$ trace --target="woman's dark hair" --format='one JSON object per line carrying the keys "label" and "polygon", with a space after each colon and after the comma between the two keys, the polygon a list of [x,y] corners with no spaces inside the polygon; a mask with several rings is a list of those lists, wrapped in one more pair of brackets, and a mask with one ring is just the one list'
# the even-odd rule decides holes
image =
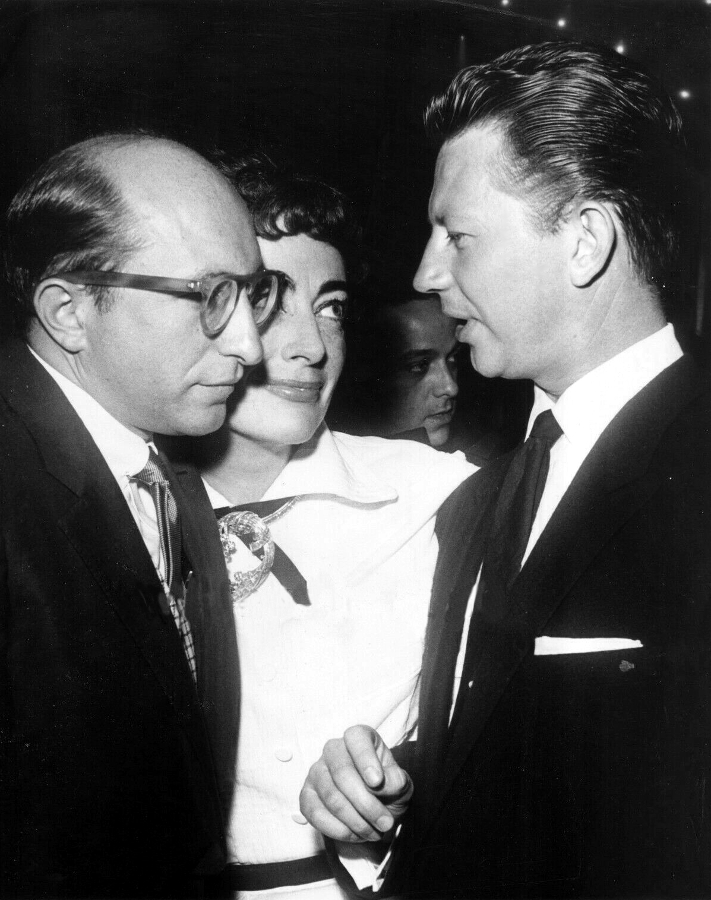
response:
{"label": "woman's dark hair", "polygon": [[217,166],[244,199],[254,220],[255,231],[259,237],[269,240],[277,240],[283,237],[304,234],[316,240],[332,245],[342,256],[348,279],[356,282],[361,277],[361,231],[352,202],[340,191],[317,178],[306,176],[276,165],[266,153],[254,152],[232,159],[219,159]]}
{"label": "woman's dark hair", "polygon": [[[6,215],[3,243],[4,270],[11,313],[18,331],[24,335],[34,315],[33,294],[38,283],[52,274],[73,269],[99,269],[120,266],[123,259],[138,248],[137,227],[118,188],[114,185],[99,161],[103,149],[148,138],[141,135],[112,134],[90,139],[71,146],[54,155],[37,170],[14,197]],[[108,304],[108,288],[89,288],[99,306]]]}
{"label": "woman's dark hair", "polygon": [[672,221],[687,186],[682,154],[681,119],[672,101],[652,78],[619,54],[603,48],[565,41],[526,46],[506,53],[491,62],[462,69],[442,94],[432,100],[425,113],[426,129],[438,146],[473,126],[490,125],[501,129],[507,151],[497,171],[505,185],[529,199],[538,226],[553,231],[568,205],[578,197],[614,203],[626,234],[633,262],[641,278],[659,286],[676,252],[676,236]]}

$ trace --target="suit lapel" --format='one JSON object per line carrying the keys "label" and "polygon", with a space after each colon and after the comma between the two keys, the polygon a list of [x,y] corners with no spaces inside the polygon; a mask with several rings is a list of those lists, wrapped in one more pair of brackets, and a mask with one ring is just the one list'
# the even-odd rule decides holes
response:
{"label": "suit lapel", "polygon": [[461,485],[438,514],[437,529],[440,551],[433,587],[433,594],[426,637],[420,700],[420,717],[418,729],[418,747],[425,750],[417,755],[418,763],[415,774],[419,799],[428,807],[430,797],[436,797],[440,773],[439,761],[443,759],[449,739],[448,727],[453,675],[462,633],[462,623],[469,597],[480,567],[492,509],[508,465],[508,456],[492,462]]}
{"label": "suit lapel", "polygon": [[[189,474],[183,469],[174,469],[167,457],[159,449],[159,456],[170,482],[180,514],[182,549],[187,564],[185,605],[186,615],[190,624],[194,642],[198,672],[205,666],[205,606],[203,600],[201,587],[208,564],[205,558],[204,543],[200,538],[200,529],[195,520],[193,505],[196,501],[193,490],[187,497],[185,482]],[[197,691],[202,695],[200,684]]]}
{"label": "suit lapel", "polygon": [[204,754],[205,744],[199,706],[180,637],[172,620],[162,619],[156,596],[162,589],[149,555],[119,487],[88,432],[59,387],[22,344],[13,341],[3,348],[0,358],[0,375],[3,393],[32,435],[53,482],[47,483],[47,517],[55,522],[91,574],[101,592],[96,594],[110,605],[141,651],[184,727]]}
{"label": "suit lapel", "polygon": [[234,784],[234,773],[239,721],[239,678],[236,637],[232,605],[216,519],[200,477],[192,467],[183,463],[175,463],[174,467],[162,456],[173,485],[181,515],[184,547],[193,571],[186,595],[186,613],[192,627],[195,644],[198,678],[198,691],[209,733],[224,809],[229,810]]}
{"label": "suit lapel", "polygon": [[[438,513],[436,529],[440,550],[433,586],[425,645],[427,658],[433,660],[438,659],[446,642],[449,625],[462,626],[458,616],[463,615],[467,600],[477,575],[482,553],[489,506],[493,504],[506,468],[502,461],[498,460],[466,480],[448,500]],[[429,697],[432,690],[436,691],[440,680],[434,665],[424,669],[421,689],[423,701]]]}
{"label": "suit lapel", "polygon": [[108,478],[99,477],[87,491],[58,518],[57,524],[91,573],[106,600],[140,649],[183,724],[191,730],[198,710],[194,685],[186,662],[182,641],[172,618],[164,617],[157,602],[162,588],[149,555],[116,482],[107,470]]}
{"label": "suit lapel", "polygon": [[[511,589],[506,616],[498,622],[489,621],[475,605],[470,631],[470,650],[476,661],[471,688],[446,754],[436,762],[431,803],[441,803],[473,749],[495,707],[523,659],[533,652],[534,642],[571,588],[607,543],[658,488],[665,472],[653,466],[653,455],[665,430],[684,404],[688,402],[701,390],[691,364],[684,358],[659,375],[621,410],[605,431],[581,467]],[[437,702],[449,704],[449,698],[440,696]]]}

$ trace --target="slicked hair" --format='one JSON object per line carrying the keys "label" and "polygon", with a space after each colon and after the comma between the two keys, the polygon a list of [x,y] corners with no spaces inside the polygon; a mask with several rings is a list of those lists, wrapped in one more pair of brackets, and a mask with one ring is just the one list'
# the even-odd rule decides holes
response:
{"label": "slicked hair", "polygon": [[[15,196],[9,207],[6,217],[3,244],[4,268],[12,314],[17,330],[24,335],[34,315],[33,294],[38,284],[45,278],[63,271],[119,267],[125,257],[139,249],[138,228],[126,203],[99,162],[102,149],[151,138],[142,134],[109,134],[87,140],[69,147],[54,155],[37,170]],[[106,307],[110,300],[110,288],[88,287],[99,307]]]}
{"label": "slicked hair", "polygon": [[501,129],[505,154],[495,173],[503,187],[529,200],[536,224],[543,230],[555,230],[570,203],[580,198],[612,203],[623,226],[635,268],[642,279],[660,287],[676,253],[675,210],[685,192],[685,181],[681,119],[672,101],[652,78],[617,53],[599,47],[564,41],[525,46],[499,56],[494,61],[462,69],[443,93],[432,100],[424,115],[428,134],[437,147],[474,126],[489,125]]}
{"label": "slicked hair", "polygon": [[279,166],[264,152],[252,152],[233,159],[221,159],[216,165],[244,199],[253,218],[256,234],[263,239],[274,240],[289,236],[305,235],[333,246],[341,254],[348,280],[357,280],[361,275],[361,231],[354,206],[346,195],[319,179],[299,174]]}

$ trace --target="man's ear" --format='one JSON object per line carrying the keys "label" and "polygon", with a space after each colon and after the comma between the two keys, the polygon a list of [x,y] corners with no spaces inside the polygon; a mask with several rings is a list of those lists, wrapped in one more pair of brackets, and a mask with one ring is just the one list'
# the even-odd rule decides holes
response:
{"label": "man's ear", "polygon": [[606,203],[586,200],[578,204],[568,220],[574,231],[574,249],[570,259],[570,274],[572,283],[577,287],[586,287],[605,270],[614,252],[617,242],[617,221]]}
{"label": "man's ear", "polygon": [[74,285],[56,277],[43,280],[35,289],[33,303],[38,318],[42,326],[55,342],[68,352],[75,353],[85,348],[86,340],[84,323],[87,303],[94,304],[94,298],[81,286]]}

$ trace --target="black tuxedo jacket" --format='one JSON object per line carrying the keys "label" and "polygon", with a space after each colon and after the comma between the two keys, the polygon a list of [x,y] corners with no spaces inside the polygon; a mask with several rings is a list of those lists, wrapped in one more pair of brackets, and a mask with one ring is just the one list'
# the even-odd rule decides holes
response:
{"label": "black tuxedo jacket", "polygon": [[[440,546],[421,685],[420,724],[412,769],[416,792],[382,893],[427,898],[711,897],[711,488],[708,396],[688,359],[682,359],[657,377],[616,416],[585,461],[512,587],[505,611],[489,619],[475,606],[472,624],[476,668],[462,714],[451,733],[447,726],[452,688],[451,669],[460,640],[464,610],[481,563],[493,504],[511,456],[501,457],[462,485],[439,513]],[[567,655],[534,655],[536,636],[584,638],[615,637],[640,640],[643,648]]]}
{"label": "black tuxedo jacket", "polygon": [[0,896],[56,897],[177,897],[195,894],[200,876],[220,869],[224,859],[224,811],[229,802],[236,744],[238,673],[232,613],[215,520],[197,475],[168,469],[182,520],[184,553],[194,574],[187,587],[186,610],[195,641],[198,677],[196,690],[173,619],[162,616],[157,600],[162,586],[120,489],[86,429],[51,377],[20,342],[9,342],[0,353]]}

